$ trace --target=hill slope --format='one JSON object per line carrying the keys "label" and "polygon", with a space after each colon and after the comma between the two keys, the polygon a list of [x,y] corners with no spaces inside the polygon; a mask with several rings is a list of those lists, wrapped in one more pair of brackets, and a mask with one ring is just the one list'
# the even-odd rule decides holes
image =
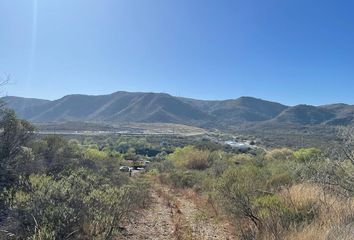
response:
{"label": "hill slope", "polygon": [[308,105],[299,105],[286,109],[275,118],[271,121],[277,122],[295,124],[308,125],[312,125],[321,124],[325,122],[335,118],[336,116],[334,113],[324,108],[316,107]]}
{"label": "hill slope", "polygon": [[143,93],[117,92],[112,94],[95,96],[83,95],[69,95],[57,100],[51,101],[46,100],[15,97],[6,97],[2,98],[9,108],[13,108],[20,117],[35,122],[53,122],[76,121],[101,122],[132,122],[155,123],[171,123],[186,124],[198,126],[208,126],[219,127],[236,126],[244,124],[275,126],[287,124],[294,125],[346,125],[354,123],[354,105],[338,104],[321,106],[299,105],[291,107],[277,103],[249,97],[218,101],[209,101],[174,97],[164,93]]}
{"label": "hill slope", "polygon": [[81,95],[69,95],[55,101],[35,100],[23,98],[7,97],[3,98],[3,102],[7,103],[7,107],[12,108],[17,112],[20,117],[36,122],[84,121],[131,122],[155,122],[178,123],[187,123],[191,124],[210,118],[207,114],[180,100],[167,94],[149,93],[137,93],[118,92],[108,95],[95,96]]}

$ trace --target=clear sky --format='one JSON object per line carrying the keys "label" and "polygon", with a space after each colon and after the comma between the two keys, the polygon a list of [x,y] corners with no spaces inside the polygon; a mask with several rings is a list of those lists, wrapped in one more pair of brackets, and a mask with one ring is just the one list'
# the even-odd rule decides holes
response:
{"label": "clear sky", "polygon": [[2,76],[10,74],[12,83],[5,88],[8,95],[53,99],[72,93],[97,94],[111,93],[119,90],[165,92],[175,95],[205,99],[217,99],[236,98],[240,96],[252,96],[292,105],[300,103],[319,104],[338,102],[354,103],[354,0],[348,0],[0,0],[0,72]]}

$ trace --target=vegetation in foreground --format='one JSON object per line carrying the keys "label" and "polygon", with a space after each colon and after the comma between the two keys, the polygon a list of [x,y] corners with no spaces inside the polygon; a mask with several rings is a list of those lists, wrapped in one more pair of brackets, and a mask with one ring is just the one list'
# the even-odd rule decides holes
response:
{"label": "vegetation in foreground", "polygon": [[147,206],[149,202],[149,193],[147,184],[138,180],[132,181],[125,175],[119,172],[121,156],[109,151],[100,151],[91,147],[81,147],[76,140],[68,141],[56,136],[49,136],[39,139],[35,139],[33,134],[34,128],[26,121],[18,120],[12,111],[4,111],[1,116],[0,151],[0,177],[0,239],[7,239],[113,239],[119,237],[121,228],[126,221],[135,216],[137,210]]}
{"label": "vegetation in foreground", "polygon": [[[0,153],[0,239],[123,239],[125,227],[144,210],[149,212],[148,207],[151,202],[151,187],[156,187],[157,183],[150,185],[151,180],[156,180],[162,189],[154,189],[155,193],[167,188],[176,191],[188,191],[193,193],[203,211],[195,216],[195,222],[212,217],[217,221],[228,221],[234,226],[233,233],[236,239],[348,239],[353,235],[354,223],[353,201],[354,183],[353,130],[348,128],[342,129],[342,148],[338,150],[337,160],[329,159],[317,148],[305,148],[297,150],[283,149],[275,149],[268,151],[258,149],[243,153],[209,141],[183,142],[183,139],[149,139],[145,137],[81,137],[69,140],[54,136],[37,137],[33,134],[34,128],[28,122],[17,119],[12,111],[5,110],[1,112]],[[121,166],[141,165],[147,162],[145,172],[136,177],[130,178],[129,174],[118,171]],[[186,235],[176,230],[175,239],[195,239],[194,234]]]}
{"label": "vegetation in foreground", "polygon": [[276,149],[266,152],[261,151],[243,154],[228,153],[224,151],[189,146],[182,148],[178,148],[168,156],[166,161],[153,165],[162,184],[166,184],[175,189],[192,189],[203,200],[204,209],[210,209],[209,214],[221,218],[225,217],[235,225],[235,238],[240,239],[351,239],[354,233],[354,200],[353,196],[354,184],[354,170],[352,150],[352,130],[345,129],[344,136],[350,137],[345,139],[342,151],[346,153],[344,158],[335,161],[327,158],[317,148],[306,148],[295,151],[288,149]]}

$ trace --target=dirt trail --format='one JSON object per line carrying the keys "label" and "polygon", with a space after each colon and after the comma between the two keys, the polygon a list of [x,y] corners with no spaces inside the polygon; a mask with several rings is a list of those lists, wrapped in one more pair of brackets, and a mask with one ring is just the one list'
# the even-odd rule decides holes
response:
{"label": "dirt trail", "polygon": [[134,240],[146,239],[157,240],[173,239],[180,240],[220,240],[237,239],[232,233],[232,228],[227,222],[216,219],[210,216],[207,210],[198,203],[196,197],[186,191],[174,191],[162,185],[155,184],[153,187],[152,194],[153,202],[150,208],[143,211],[141,217],[126,227],[125,239]]}
{"label": "dirt trail", "polygon": [[126,226],[126,230],[123,235],[125,235],[123,239],[136,240],[149,239],[153,240],[157,240],[174,239],[174,225],[172,221],[171,222],[173,212],[170,207],[166,204],[164,199],[160,196],[153,189],[152,194],[152,203],[149,209],[144,210],[140,213],[138,218],[133,222]]}

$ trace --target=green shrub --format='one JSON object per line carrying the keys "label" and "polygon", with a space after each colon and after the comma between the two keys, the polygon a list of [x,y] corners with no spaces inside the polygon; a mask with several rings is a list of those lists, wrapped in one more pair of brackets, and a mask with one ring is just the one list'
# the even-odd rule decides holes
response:
{"label": "green shrub", "polygon": [[200,175],[197,173],[193,171],[174,171],[176,172],[172,172],[169,176],[169,181],[174,187],[185,188],[191,188],[195,186],[199,181],[200,183]]}
{"label": "green shrub", "polygon": [[168,158],[169,158],[176,167],[181,168],[192,170],[204,170],[210,166],[213,159],[210,151],[206,150],[199,150],[191,146],[186,146],[188,147],[181,148],[177,148],[174,153],[170,154]]}
{"label": "green shrub", "polygon": [[75,239],[91,239],[94,237],[100,239],[108,239],[117,234],[121,223],[126,220],[132,217],[136,210],[147,206],[150,201],[149,185],[141,182],[136,182],[133,184],[126,184],[121,186],[113,185],[101,176],[96,176],[81,168],[80,170],[67,177],[56,180],[50,176],[42,175],[31,175],[30,180],[31,190],[28,192],[17,192],[14,208],[19,210],[19,225],[24,227],[18,231],[24,231],[19,234],[24,239],[68,239],[69,237]]}
{"label": "green shrub", "polygon": [[292,150],[285,148],[281,148],[283,149],[275,149],[271,151],[266,154],[266,159],[269,161],[285,161],[289,160],[294,157],[294,152]]}
{"label": "green shrub", "polygon": [[320,150],[316,148],[302,148],[295,152],[294,151],[294,156],[297,161],[304,163],[321,160],[322,159],[322,155]]}
{"label": "green shrub", "polygon": [[260,220],[257,216],[255,210],[253,209],[252,202],[259,196],[263,194],[262,188],[263,190],[265,188],[265,184],[264,173],[258,168],[254,166],[250,165],[242,165],[236,168],[226,170],[222,176],[219,182],[218,189],[220,196],[223,201],[222,205],[226,212],[227,212],[237,219],[238,218],[246,218],[253,222],[258,228],[260,224]]}

